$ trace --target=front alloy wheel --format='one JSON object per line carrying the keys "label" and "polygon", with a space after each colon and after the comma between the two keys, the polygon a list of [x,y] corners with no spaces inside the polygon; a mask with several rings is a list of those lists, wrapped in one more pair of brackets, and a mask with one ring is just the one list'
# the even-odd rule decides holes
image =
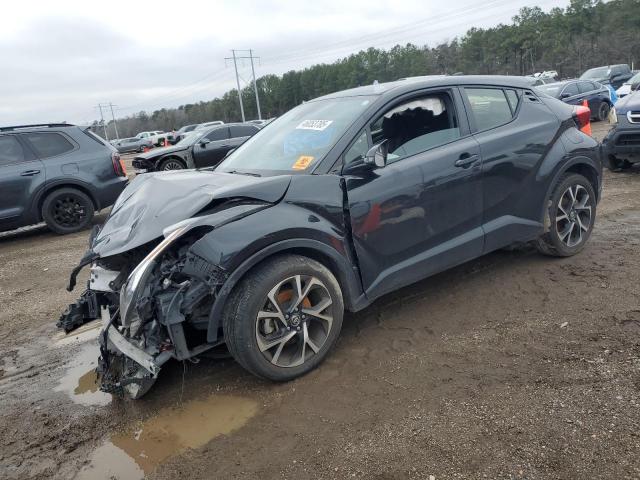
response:
{"label": "front alloy wheel", "polygon": [[339,284],[331,272],[322,264],[309,258],[297,255],[279,255],[256,267],[233,291],[226,306],[223,323],[225,339],[231,355],[246,369],[258,376],[276,381],[287,381],[304,374],[316,367],[324,358],[337,340],[341,328],[344,306]]}
{"label": "front alloy wheel", "polygon": [[268,361],[277,366],[286,368],[299,366],[319,352],[329,336],[333,323],[333,316],[330,308],[333,302],[326,286],[317,277],[311,276],[296,275],[280,282],[266,295],[264,307],[256,315],[256,341],[259,349]]}

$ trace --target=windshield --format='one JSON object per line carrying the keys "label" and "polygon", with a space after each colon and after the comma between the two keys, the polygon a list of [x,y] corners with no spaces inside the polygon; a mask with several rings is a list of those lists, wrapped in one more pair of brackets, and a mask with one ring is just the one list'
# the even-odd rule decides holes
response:
{"label": "windshield", "polygon": [[536,89],[545,93],[553,97],[557,97],[561,89],[563,88],[564,84],[560,83],[552,83],[550,84],[540,85],[535,87]]}
{"label": "windshield", "polygon": [[198,131],[196,132],[190,132],[178,142],[175,144],[178,145],[189,146],[195,144],[198,139],[202,137],[205,133],[209,133],[205,131]]}
{"label": "windshield", "polygon": [[312,101],[298,106],[271,123],[248,140],[228,157],[217,169],[218,171],[266,170],[304,173],[312,170],[324,157],[346,131],[371,103],[373,97],[355,96]]}
{"label": "windshield", "polygon": [[637,73],[629,80],[625,83],[630,84],[635,84],[640,83],[640,73]]}
{"label": "windshield", "polygon": [[600,67],[594,68],[586,71],[580,78],[583,79],[603,79],[609,76],[611,70],[607,67]]}

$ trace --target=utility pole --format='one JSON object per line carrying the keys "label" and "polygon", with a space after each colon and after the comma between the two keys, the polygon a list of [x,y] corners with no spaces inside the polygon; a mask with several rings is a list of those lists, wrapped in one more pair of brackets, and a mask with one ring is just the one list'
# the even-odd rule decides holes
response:
{"label": "utility pole", "polygon": [[116,135],[116,139],[119,140],[119,135],[117,127],[117,123],[114,114],[113,107],[116,106],[109,102],[109,104],[108,104],[111,110],[113,122],[114,122],[115,133]]}
{"label": "utility pole", "polygon": [[252,50],[250,48],[249,52],[249,56],[251,61],[251,65],[253,80],[254,91],[255,95],[257,108],[258,118],[260,120],[262,120],[260,105],[257,86],[254,66]]}
{"label": "utility pole", "polygon": [[100,112],[102,125],[104,130],[105,139],[108,141],[109,140],[107,132],[106,124],[105,123],[101,104],[98,104],[98,107]]}
{"label": "utility pole", "polygon": [[[245,117],[242,98],[242,94],[240,86],[238,71],[237,66],[237,62],[235,50],[232,50],[233,59],[235,71],[236,81],[240,107],[242,119],[242,122],[245,122]],[[226,61],[229,58],[225,58]]]}
{"label": "utility pole", "polygon": [[[254,91],[255,95],[258,118],[261,119],[261,112],[257,87],[254,64],[253,60],[260,58],[253,56],[252,50],[238,50],[232,49],[232,57],[226,57],[225,60],[233,60],[235,71],[237,87],[242,118],[243,123],[246,121],[245,116],[240,84],[240,80],[238,72],[237,60],[248,59],[251,61],[251,65]],[[235,52],[249,52],[249,56],[240,56]]]}

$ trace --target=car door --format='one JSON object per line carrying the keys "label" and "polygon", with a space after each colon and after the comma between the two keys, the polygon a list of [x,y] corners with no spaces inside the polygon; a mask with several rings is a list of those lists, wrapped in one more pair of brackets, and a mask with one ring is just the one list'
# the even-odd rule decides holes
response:
{"label": "car door", "polygon": [[483,215],[482,223],[485,236],[484,252],[486,253],[518,241],[526,241],[538,237],[542,227],[540,218],[547,187],[539,182],[536,172],[551,148],[562,148],[561,144],[553,141],[559,127],[559,120],[531,90],[481,86],[464,87],[464,96],[474,136],[478,140],[483,161],[482,167]]}
{"label": "car door", "polygon": [[41,161],[36,158],[27,145],[22,142],[17,135],[7,134],[0,134],[0,226],[4,229],[20,226],[23,221],[31,222],[27,217],[34,192],[45,183],[46,177],[44,166]]}
{"label": "car door", "polygon": [[229,127],[224,126],[216,128],[205,135],[193,146],[193,157],[196,168],[208,167],[217,165],[224,157],[231,147],[229,145]]}
{"label": "car door", "polygon": [[[470,135],[458,89],[452,88],[426,92],[394,102],[373,120],[368,128],[359,135],[344,157],[344,172],[354,244],[367,296],[371,299],[479,255],[483,244],[481,227],[482,195],[479,175],[481,162],[478,142]],[[370,146],[386,140],[389,150],[387,166],[375,168],[362,164],[362,156]]]}

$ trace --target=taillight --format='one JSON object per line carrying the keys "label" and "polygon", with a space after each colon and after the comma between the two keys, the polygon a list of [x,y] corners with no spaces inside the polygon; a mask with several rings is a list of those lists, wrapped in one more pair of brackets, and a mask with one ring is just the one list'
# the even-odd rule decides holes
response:
{"label": "taillight", "polygon": [[590,122],[591,122],[591,111],[589,107],[585,106],[575,106],[573,117],[579,129],[584,133],[591,136],[592,134]]}
{"label": "taillight", "polygon": [[112,154],[112,162],[115,174],[118,176],[126,177],[126,169],[123,161],[118,153],[114,152]]}

